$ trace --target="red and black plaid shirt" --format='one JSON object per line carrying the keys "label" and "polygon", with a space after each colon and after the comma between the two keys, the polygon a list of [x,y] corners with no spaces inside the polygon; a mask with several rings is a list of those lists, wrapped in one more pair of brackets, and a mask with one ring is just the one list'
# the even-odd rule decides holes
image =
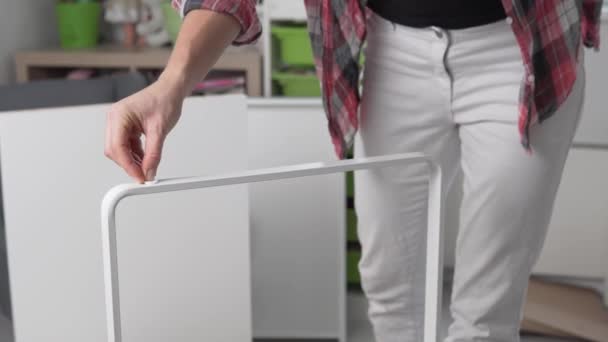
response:
{"label": "red and black plaid shirt", "polygon": [[[567,98],[575,81],[581,42],[588,47],[599,48],[599,29],[602,4],[603,0],[501,0],[521,49],[526,75],[521,89],[519,123],[522,144],[526,149],[530,148],[529,128],[551,116]],[[365,0],[305,0],[308,17],[308,23],[317,70],[322,86],[322,96],[332,138],[338,156],[342,158],[351,146],[358,127],[358,112],[360,97],[358,90],[359,80],[359,57],[366,34],[366,21]],[[256,14],[255,0],[173,0],[174,5],[184,14],[193,9],[206,9],[232,15],[241,23],[242,30],[235,44],[245,44],[254,40],[261,34],[261,26]]]}

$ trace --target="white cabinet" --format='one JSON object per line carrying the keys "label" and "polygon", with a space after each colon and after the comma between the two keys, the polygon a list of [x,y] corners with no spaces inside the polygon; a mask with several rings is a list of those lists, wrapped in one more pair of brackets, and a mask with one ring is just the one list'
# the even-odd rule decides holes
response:
{"label": "white cabinet", "polygon": [[[585,58],[586,80],[586,90],[584,110],[582,118],[575,139],[575,143],[589,145],[598,145],[604,148],[608,148],[608,50],[604,44],[599,52],[586,50]],[[604,15],[604,17],[601,28],[601,36],[604,41],[608,38],[608,10]]]}
{"label": "white cabinet", "polygon": [[225,342],[251,342],[251,275],[248,197],[246,184],[134,196],[123,199],[116,208],[117,273],[119,281],[121,336],[123,342],[198,342],[202,341]]}
{"label": "white cabinet", "polygon": [[273,20],[285,20],[304,21],[306,20],[305,1],[303,0],[265,0],[265,5],[264,14],[268,13],[269,17]]}
{"label": "white cabinet", "polygon": [[[345,293],[346,289],[345,270],[345,192],[343,175],[328,175],[250,185],[252,253],[253,301],[253,326],[254,338],[316,338],[345,340]],[[320,100],[273,99],[273,100],[249,100],[249,168],[261,168],[302,163],[335,160],[333,148],[326,126],[326,120]]]}
{"label": "white cabinet", "polygon": [[[13,113],[0,116],[0,144],[2,155],[2,193],[4,200],[15,331],[18,342],[58,341],[67,342],[105,342],[104,306],[99,209],[103,194],[113,185],[129,181],[124,172],[103,156],[103,128],[107,106],[89,106]],[[253,337],[345,339],[345,213],[344,180],[342,175],[328,175],[268,183],[252,184],[249,189],[250,199]],[[167,141],[159,178],[223,173],[245,169],[248,155],[249,169],[335,159],[320,100],[252,100],[247,111],[242,95],[187,99],[180,123]],[[122,232],[119,248],[126,272],[134,270],[125,276],[124,316],[131,329],[130,336],[135,336],[147,317],[161,317],[181,308],[174,306],[163,312],[160,305],[169,305],[166,297],[156,304],[148,300],[145,305],[137,305],[137,299],[152,298],[154,290],[162,297],[163,288],[185,286],[184,281],[176,283],[156,281],[136,298],[138,281],[142,279],[164,278],[160,269],[178,273],[179,268],[167,269],[171,265],[177,265],[184,255],[216,255],[218,263],[230,262],[230,251],[239,246],[223,247],[221,243],[202,246],[207,250],[194,252],[187,248],[171,253],[186,238],[185,247],[203,238],[201,234],[187,234],[197,224],[191,222],[172,230],[180,233],[166,236],[167,230],[158,229],[139,239],[145,226]],[[205,271],[179,275],[171,279],[195,279],[188,284],[204,282]],[[191,206],[185,208],[173,203],[166,208],[178,217],[181,209],[196,214],[196,201],[190,200]],[[179,322],[197,330],[195,315]],[[196,260],[188,260],[189,269],[196,269]],[[190,306],[182,308],[192,313],[201,312]],[[150,311],[145,315],[138,314],[144,309]]]}
{"label": "white cabinet", "polygon": [[608,266],[606,262],[608,258],[608,201],[606,197],[608,193],[608,150],[573,148],[570,152],[556,200],[553,214],[546,242],[539,261],[535,269],[535,273],[563,276],[599,278],[606,278],[608,274]]}
{"label": "white cabinet", "polygon": [[[130,181],[124,172],[103,156],[105,115],[110,106],[98,105],[0,114],[0,149],[2,161],[2,186],[15,334],[16,342],[106,342],[100,219],[101,198],[114,185]],[[185,102],[182,119],[166,143],[159,178],[232,172],[246,168],[247,156],[243,148],[247,143],[246,101],[243,95],[189,99]],[[162,239],[164,233],[157,232],[146,237],[157,237],[153,242],[167,248],[148,252],[157,254],[147,259],[144,251],[151,246],[153,241],[133,235],[122,235],[125,249],[119,249],[124,261],[139,259],[138,269],[154,271],[158,255],[166,255],[164,265],[179,264],[179,253],[170,253],[172,243],[179,245],[175,239]],[[230,255],[221,255],[226,249],[220,244],[206,245],[206,253],[223,257],[222,262],[229,262]],[[131,296],[123,308],[128,315],[142,307]],[[155,308],[160,317],[178,309],[198,311],[191,306],[169,308],[162,312],[160,303]],[[204,281],[206,274],[193,269],[190,275],[200,283]],[[129,327],[145,327],[144,323],[133,319]],[[194,259],[203,254],[186,248]],[[188,239],[187,231],[180,230],[184,235],[180,238]],[[199,303],[200,297],[191,303]]]}

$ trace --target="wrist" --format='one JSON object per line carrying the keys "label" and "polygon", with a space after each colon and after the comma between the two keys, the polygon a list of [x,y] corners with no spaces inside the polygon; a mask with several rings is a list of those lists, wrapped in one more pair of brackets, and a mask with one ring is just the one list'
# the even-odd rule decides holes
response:
{"label": "wrist", "polygon": [[159,76],[158,81],[168,92],[174,96],[178,96],[182,100],[189,95],[192,90],[186,72],[177,68],[172,68],[168,66]]}

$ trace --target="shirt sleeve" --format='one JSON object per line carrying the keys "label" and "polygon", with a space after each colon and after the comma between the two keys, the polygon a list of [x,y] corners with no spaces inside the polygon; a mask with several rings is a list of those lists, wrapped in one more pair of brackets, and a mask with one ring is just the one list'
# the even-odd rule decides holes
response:
{"label": "shirt sleeve", "polygon": [[581,17],[583,44],[588,47],[592,47],[598,50],[600,41],[600,28],[602,9],[603,0],[582,0],[582,19]]}
{"label": "shirt sleeve", "polygon": [[258,39],[262,32],[261,24],[258,17],[256,9],[256,0],[172,0],[173,7],[177,10],[183,18],[192,10],[201,9],[209,10],[229,15],[236,19],[239,23],[241,27],[240,33],[233,43],[235,45],[240,45],[252,43]]}

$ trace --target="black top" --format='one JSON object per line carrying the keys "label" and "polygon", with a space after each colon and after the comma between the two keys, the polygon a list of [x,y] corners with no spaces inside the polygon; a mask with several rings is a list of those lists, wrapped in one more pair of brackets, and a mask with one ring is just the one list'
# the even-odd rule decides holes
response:
{"label": "black top", "polygon": [[398,24],[418,28],[431,26],[435,26],[447,29],[460,29],[492,23],[506,17],[501,0],[368,0],[368,7],[383,18]]}

